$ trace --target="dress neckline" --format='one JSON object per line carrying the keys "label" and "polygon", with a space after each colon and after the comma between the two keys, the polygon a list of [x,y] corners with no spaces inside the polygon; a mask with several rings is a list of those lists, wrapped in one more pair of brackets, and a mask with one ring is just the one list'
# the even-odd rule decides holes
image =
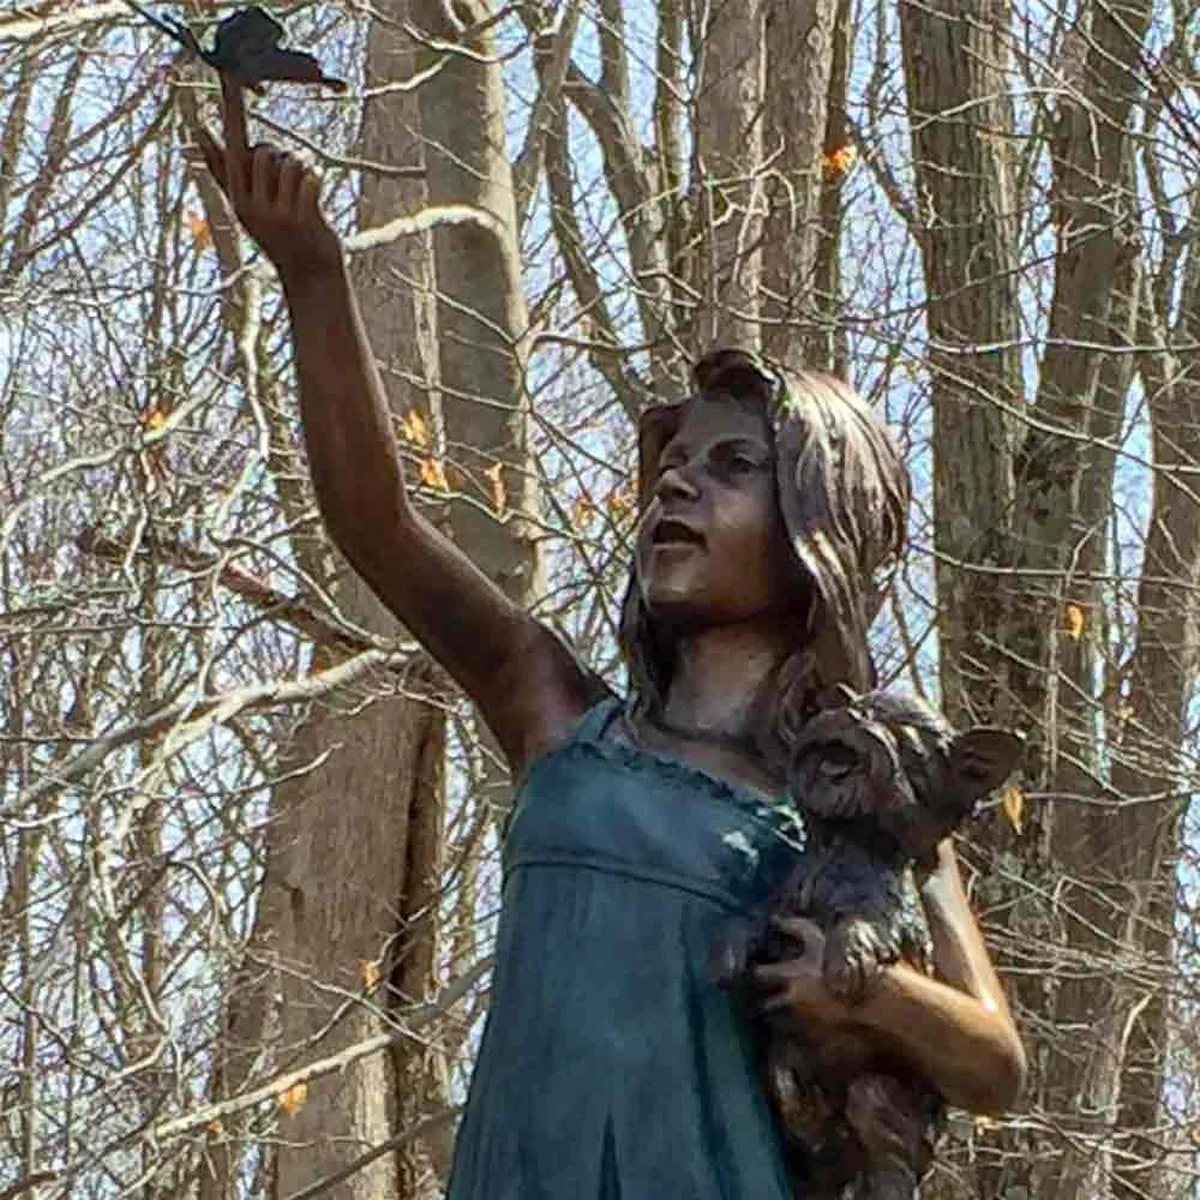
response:
{"label": "dress neckline", "polygon": [[651,760],[659,762],[673,771],[683,771],[701,779],[719,791],[734,793],[754,804],[771,808],[786,803],[786,794],[782,791],[773,793],[741,780],[716,773],[683,756],[668,749],[646,745],[639,740],[623,706],[615,719],[609,718],[599,735],[600,740],[623,746]]}
{"label": "dress neckline", "polygon": [[664,776],[701,786],[709,795],[732,801],[765,819],[778,818],[792,809],[785,791],[773,794],[716,774],[688,760],[663,750],[645,747],[630,740],[614,738],[611,734],[614,719],[625,711],[625,702],[617,696],[610,695],[595,704],[583,714],[572,733],[564,742],[540,755],[529,764],[516,782],[515,791],[523,792],[544,762],[573,751],[583,750],[608,761],[630,766],[640,763],[654,767]]}
{"label": "dress neckline", "polygon": [[731,800],[761,817],[767,818],[791,811],[786,792],[770,793],[748,784],[719,775],[681,756],[659,748],[645,747],[630,737],[613,737],[617,719],[625,714],[626,703],[617,697],[609,697],[598,704],[583,719],[575,736],[567,744],[588,745],[604,758],[629,764],[638,761],[651,765],[667,776],[701,785],[710,795]]}

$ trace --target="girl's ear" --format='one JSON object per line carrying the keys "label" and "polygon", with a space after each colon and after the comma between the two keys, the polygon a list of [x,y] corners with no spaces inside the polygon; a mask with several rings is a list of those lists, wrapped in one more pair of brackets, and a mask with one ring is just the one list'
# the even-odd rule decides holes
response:
{"label": "girl's ear", "polygon": [[949,753],[949,767],[959,786],[975,797],[981,797],[999,787],[1017,766],[1024,749],[1024,739],[1020,734],[994,727],[976,727],[956,736],[952,741]]}

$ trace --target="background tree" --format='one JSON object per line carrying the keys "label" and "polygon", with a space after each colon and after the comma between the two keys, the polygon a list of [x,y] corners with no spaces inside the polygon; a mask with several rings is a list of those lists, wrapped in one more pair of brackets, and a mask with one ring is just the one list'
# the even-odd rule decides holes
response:
{"label": "background tree", "polygon": [[[392,402],[397,438],[425,509],[513,596],[559,628],[599,670],[615,676],[614,629],[630,540],[632,420],[645,403],[683,391],[693,354],[720,338],[845,373],[893,423],[917,483],[910,552],[875,634],[883,680],[935,697],[957,722],[996,720],[1029,734],[1024,773],[962,841],[972,894],[1013,994],[1034,1067],[1024,1109],[1002,1123],[955,1116],[931,1194],[1037,1198],[1186,1197],[1196,1170],[1195,730],[1199,256],[1192,0],[935,0],[931,2],[583,0],[384,0],[372,7],[306,4],[287,11],[288,31],[352,82],[336,101],[280,86],[253,107],[258,130],[319,162]],[[438,1194],[483,1008],[507,782],[485,729],[333,551],[318,521],[299,446],[286,323],[275,280],[196,161],[195,122],[214,119],[214,82],[114,0],[32,5],[0,17],[0,656],[0,1197],[424,1197]],[[188,8],[200,26],[228,9]]]}

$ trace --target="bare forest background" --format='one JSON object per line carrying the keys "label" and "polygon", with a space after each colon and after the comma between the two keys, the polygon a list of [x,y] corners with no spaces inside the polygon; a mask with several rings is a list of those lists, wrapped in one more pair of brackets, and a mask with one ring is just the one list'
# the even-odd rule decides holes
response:
{"label": "bare forest background", "polygon": [[[1197,886],[1197,622],[1200,616],[1200,138],[1196,0],[513,0],[339,0],[277,8],[291,35],[352,84],[342,99],[278,85],[251,106],[255,135],[301,151],[319,167],[392,400],[396,434],[424,509],[508,590],[619,682],[613,635],[633,524],[631,424],[642,405],[683,393],[697,351],[732,341],[847,376],[890,420],[917,481],[910,551],[875,634],[882,680],[935,698],[955,722],[995,721],[1027,731],[1025,770],[961,841],[970,887],[1031,1053],[1031,1078],[1021,1109],[1002,1121],[955,1115],[928,1195],[1040,1200],[1200,1196]],[[196,122],[216,123],[216,80],[116,0],[37,0],[0,13],[0,1198],[421,1200],[439,1195],[486,998],[507,780],[472,712],[334,553],[317,518],[300,447],[287,323],[276,281],[197,162]],[[204,31],[232,6],[188,0],[173,11]]]}

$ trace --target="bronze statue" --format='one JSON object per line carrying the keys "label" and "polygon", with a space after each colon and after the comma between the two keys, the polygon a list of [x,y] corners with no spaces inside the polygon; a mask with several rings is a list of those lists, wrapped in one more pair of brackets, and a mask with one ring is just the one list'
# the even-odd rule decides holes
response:
{"label": "bronze statue", "polygon": [[[864,402],[842,383],[814,373],[777,374],[741,351],[717,352],[697,364],[695,395],[647,411],[638,438],[642,514],[621,631],[632,682],[628,698],[615,696],[552,631],[515,606],[410,504],[386,401],[336,236],[320,214],[318,180],[291,155],[247,144],[239,89],[226,87],[225,149],[205,135],[202,150],[244,225],[279,270],[292,324],[305,442],[322,517],[351,564],[476,702],[521,784],[504,847],[504,891],[490,1009],[455,1150],[449,1200],[603,1197],[783,1200],[792,1193],[779,1132],[757,1075],[753,1031],[736,1002],[709,977],[710,948],[731,915],[761,912],[795,868],[787,769],[825,690],[842,683],[861,693],[874,686],[866,639],[881,577],[900,550],[909,484],[892,442]],[[882,967],[861,1002],[849,1006],[826,984],[820,926],[796,917],[798,955],[759,970],[774,1008],[788,1011],[818,1048],[848,1034],[869,1036],[949,1103],[985,1113],[1008,1108],[1022,1086],[1024,1054],[963,888],[950,842],[943,839],[917,882],[929,925],[934,977],[899,961]],[[886,1129],[908,1118],[887,1088],[865,1088],[853,1098],[865,1127]]]}
{"label": "bronze statue", "polygon": [[[816,921],[825,937],[821,972],[830,991],[852,1009],[864,1000],[884,966],[901,960],[925,973],[932,967],[928,927],[914,885],[913,870],[932,867],[938,847],[1013,770],[1022,748],[1021,739],[1004,730],[982,727],[955,734],[940,715],[916,698],[886,691],[858,695],[841,686],[818,698],[818,709],[794,744],[789,780],[801,848],[790,878],[764,918],[736,923],[717,944],[714,965],[717,981],[741,992],[759,1029],[762,1075],[781,1128],[796,1196],[835,1200],[849,1190],[856,1200],[910,1200],[930,1163],[941,1112],[940,1097],[884,1046],[864,1034],[844,1034],[818,1046],[802,1022],[758,1010],[754,968],[793,957],[797,948],[786,935],[791,917]],[[873,1091],[888,1095],[894,1112],[890,1127],[870,1112],[859,1122],[852,1097]]]}

